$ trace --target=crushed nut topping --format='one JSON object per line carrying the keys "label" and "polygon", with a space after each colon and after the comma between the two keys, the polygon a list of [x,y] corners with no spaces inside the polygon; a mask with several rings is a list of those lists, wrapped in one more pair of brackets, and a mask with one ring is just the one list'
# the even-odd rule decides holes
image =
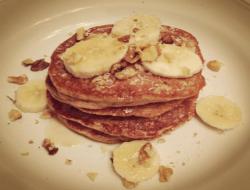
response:
{"label": "crushed nut topping", "polygon": [[160,166],[158,172],[159,170],[159,181],[162,182],[167,182],[172,174],[173,174],[173,172],[172,168],[169,168],[165,166],[160,165],[162,166]]}
{"label": "crushed nut topping", "polygon": [[122,36],[118,38],[118,41],[126,43],[129,42],[130,36],[131,35],[124,35],[126,36]]}
{"label": "crushed nut topping", "polygon": [[113,65],[112,66],[110,70],[110,73],[114,74],[115,73],[118,71],[120,71],[124,68],[122,64],[120,63],[121,62],[117,63]]}
{"label": "crushed nut topping", "polygon": [[211,70],[215,72],[218,72],[220,70],[222,63],[216,60],[211,60],[213,61],[209,61],[207,64],[207,67]]}
{"label": "crushed nut topping", "polygon": [[76,37],[77,41],[80,41],[84,39],[85,35],[85,30],[82,26],[81,28],[77,29],[76,33]]}
{"label": "crushed nut topping", "polygon": [[33,64],[35,62],[30,58],[28,58],[24,60],[23,59],[22,63],[24,66],[28,66]]}
{"label": "crushed nut topping", "polygon": [[133,67],[127,67],[122,70],[122,71],[115,73],[115,77],[120,80],[124,80],[130,78],[134,76],[138,73]]}
{"label": "crushed nut topping", "polygon": [[173,44],[174,42],[174,41],[171,36],[171,35],[164,33],[163,32],[161,39],[162,43],[169,44]]}
{"label": "crushed nut topping", "polygon": [[111,74],[109,73],[105,73],[104,75],[98,76],[94,78],[93,78],[91,82],[95,84],[97,89],[101,89],[100,90],[105,87],[107,86],[111,86],[113,83],[113,79],[112,81]]}
{"label": "crushed nut topping", "polygon": [[152,146],[151,143],[145,143],[147,144],[143,145],[139,151],[138,159],[138,163],[141,164],[142,164],[146,163],[149,158],[150,160],[151,155],[150,155],[152,150]]}
{"label": "crushed nut topping", "polygon": [[94,182],[98,174],[99,173],[93,172],[89,172],[86,174],[89,179]]}
{"label": "crushed nut topping", "polygon": [[10,83],[12,83],[20,85],[24,84],[28,81],[28,77],[24,74],[23,75],[17,76],[8,76],[7,82],[8,81]]}
{"label": "crushed nut topping", "polygon": [[133,182],[127,181],[127,180],[123,178],[121,179],[123,186],[127,189],[131,189],[135,188],[138,184]]}
{"label": "crushed nut topping", "polygon": [[163,83],[164,84],[158,84],[153,87],[155,88],[152,88],[153,92],[157,94],[159,94],[163,92],[165,92],[165,93],[170,91],[171,90],[171,86],[168,85]]}
{"label": "crushed nut topping", "polygon": [[15,109],[11,109],[8,114],[10,121],[15,121],[22,118],[22,116],[21,112]]}
{"label": "crushed nut topping", "polygon": [[66,165],[71,165],[72,164],[72,160],[68,159],[66,159],[65,162]]}
{"label": "crushed nut topping", "polygon": [[50,139],[45,138],[43,141],[42,145],[47,151],[49,155],[53,155],[57,153],[58,152],[58,148],[56,147],[55,147],[54,143],[52,143]]}
{"label": "crushed nut topping", "polygon": [[49,66],[49,63],[47,62],[43,59],[39,59],[39,60],[34,61],[33,65],[32,63],[30,70],[31,68],[31,71],[37,72],[35,71],[41,71],[45,69]]}
{"label": "crushed nut topping", "polygon": [[124,58],[124,60],[132,64],[136,63],[138,60],[139,62],[140,56],[136,50],[136,47],[132,46],[130,46]]}

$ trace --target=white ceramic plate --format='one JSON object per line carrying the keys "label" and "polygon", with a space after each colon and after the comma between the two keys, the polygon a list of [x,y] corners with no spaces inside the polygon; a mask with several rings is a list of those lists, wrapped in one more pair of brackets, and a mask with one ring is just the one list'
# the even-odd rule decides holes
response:
{"label": "white ceramic plate", "polygon": [[[75,135],[56,127],[58,124],[50,120],[43,120],[39,118],[39,114],[24,114],[21,120],[8,124],[8,111],[15,106],[6,98],[7,94],[12,97],[17,86],[6,82],[7,76],[25,73],[32,79],[45,77],[47,71],[34,74],[20,64],[21,60],[29,57],[36,59],[41,58],[45,55],[50,55],[55,47],[69,36],[68,32],[73,32],[80,26],[88,27],[102,24],[111,23],[120,18],[135,13],[145,13],[159,16],[164,24],[170,25],[185,29],[197,37],[206,60],[217,59],[224,63],[220,73],[214,73],[205,68],[203,69],[207,84],[199,96],[214,95],[223,95],[233,100],[241,107],[243,115],[243,124],[235,129],[224,133],[220,133],[207,127],[195,118],[170,134],[164,136],[166,142],[162,144],[154,143],[160,154],[162,164],[172,166],[175,172],[169,183],[159,183],[157,177],[140,184],[137,189],[205,190],[238,189],[245,190],[250,189],[250,140],[250,121],[249,117],[250,109],[250,90],[249,86],[250,58],[249,48],[250,34],[250,12],[246,2],[221,0],[217,1],[155,1],[142,0],[112,1],[81,0],[28,1],[1,0],[0,5],[0,56],[1,60],[0,79],[1,88],[0,99],[1,110],[0,125],[0,189],[10,190],[15,189],[35,190],[40,189],[82,190],[87,189],[124,189],[119,179],[112,170],[110,160],[110,152],[116,145],[105,146]],[[57,155],[49,156],[40,146],[43,138],[49,135],[49,132],[61,148]],[[90,181],[86,176],[86,172],[95,171],[98,175],[95,182]],[[70,159],[74,162],[69,166],[64,163],[65,159]],[[61,146],[67,144],[77,144],[70,147]],[[24,152],[29,152],[29,156],[21,156]],[[35,144],[29,144],[28,140],[33,140]],[[68,138],[66,143],[65,139],[65,132]],[[34,123],[37,118],[40,124]]]}

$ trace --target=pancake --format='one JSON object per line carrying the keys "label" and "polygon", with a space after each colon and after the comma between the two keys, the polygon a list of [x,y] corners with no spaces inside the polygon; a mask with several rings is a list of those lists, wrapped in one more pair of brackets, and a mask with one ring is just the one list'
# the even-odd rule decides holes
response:
{"label": "pancake", "polygon": [[[110,74],[108,83],[101,85],[94,83],[92,79],[87,79],[77,78],[67,72],[59,55],[76,43],[76,34],[60,45],[58,47],[54,52],[51,58],[51,63],[49,69],[49,76],[55,88],[61,94],[81,100],[89,102],[96,102],[102,104],[105,96],[105,104],[109,107],[132,106],[141,105],[158,102],[167,102],[172,100],[185,99],[191,97],[196,96],[201,88],[205,85],[204,77],[199,73],[196,74],[188,78],[169,78],[157,76],[147,71],[138,71],[137,75],[126,80],[118,80]],[[161,39],[164,43],[170,43],[165,41],[166,36],[170,36],[173,41],[177,45],[181,45],[187,42],[192,42],[194,48],[196,53],[200,58],[203,61],[202,55],[201,55],[197,40],[189,33],[180,29],[162,26]],[[88,34],[97,33],[104,33],[102,32],[110,33],[113,25],[106,25],[93,28],[87,31]],[[181,43],[176,39],[182,39]]]}
{"label": "pancake", "polygon": [[121,137],[117,137],[111,136],[107,134],[101,133],[100,131],[94,130],[90,128],[85,127],[82,125],[78,123],[73,121],[67,120],[57,115],[55,115],[58,119],[59,120],[68,128],[73,131],[90,139],[95,141],[104,143],[109,144],[121,143],[122,142],[132,140],[127,138]]}
{"label": "pancake", "polygon": [[[63,103],[68,104],[78,109],[83,112],[91,114],[100,115],[105,115],[123,117],[131,116],[144,117],[148,118],[149,117],[153,117],[158,116],[179,106],[183,100],[174,100],[169,102],[157,103],[153,103],[139,106],[121,107],[109,107],[101,109],[96,109],[97,108],[103,107],[98,104],[99,103],[93,102],[87,102],[60,94],[61,93],[57,92],[55,88],[49,79],[49,77],[47,77],[46,82],[47,88],[53,98]],[[89,109],[84,108],[84,107],[91,108]],[[91,109],[94,107],[95,109]]]}
{"label": "pancake", "polygon": [[48,105],[50,109],[54,112],[60,117],[64,119],[76,122],[82,125],[109,135],[119,137],[126,137],[132,139],[150,139],[158,137],[167,131],[172,129],[189,120],[194,115],[195,111],[195,98],[186,99],[180,106],[159,116],[151,118],[131,117],[126,117],[99,116],[82,112],[75,108],[66,104],[59,102],[51,97],[48,92]]}

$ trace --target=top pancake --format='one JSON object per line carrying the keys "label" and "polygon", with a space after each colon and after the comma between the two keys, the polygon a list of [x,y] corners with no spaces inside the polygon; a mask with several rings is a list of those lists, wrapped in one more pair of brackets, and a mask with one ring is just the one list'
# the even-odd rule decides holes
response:
{"label": "top pancake", "polygon": [[[107,103],[109,107],[142,105],[155,102],[164,102],[172,100],[188,98],[197,95],[199,91],[205,84],[203,77],[200,72],[188,78],[170,78],[157,76],[145,70],[140,70],[136,76],[125,80],[117,80],[110,72],[101,84],[93,82],[93,79],[87,79],[77,78],[66,71],[63,62],[59,56],[62,53],[68,48],[74,45],[77,41],[75,35],[59,45],[53,54],[49,70],[49,76],[53,84],[57,91],[65,95],[85,101],[103,102]],[[196,52],[200,57],[203,62],[203,59],[196,39],[189,33],[180,29],[173,28],[163,25],[161,33],[161,41],[164,43],[175,43],[177,46],[187,42],[192,42]],[[113,25],[105,25],[93,28],[92,28],[87,31],[88,34],[95,33],[110,33]],[[169,36],[173,41],[166,40]]]}

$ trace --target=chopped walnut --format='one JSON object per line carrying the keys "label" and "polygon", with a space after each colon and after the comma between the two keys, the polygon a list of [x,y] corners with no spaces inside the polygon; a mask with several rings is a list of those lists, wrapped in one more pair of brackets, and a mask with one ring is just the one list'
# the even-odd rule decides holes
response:
{"label": "chopped walnut", "polygon": [[132,46],[130,46],[124,58],[124,60],[132,64],[137,63],[135,62],[139,61],[140,57],[136,50],[136,47]]}
{"label": "chopped walnut", "polygon": [[118,71],[122,70],[124,67],[120,62],[118,63],[117,63],[113,65],[112,66],[110,70],[110,73],[114,74],[115,73]]}
{"label": "chopped walnut", "polygon": [[89,179],[94,182],[98,174],[99,173],[93,172],[89,172],[86,174]]}
{"label": "chopped walnut", "polygon": [[47,109],[46,109],[41,113],[40,118],[43,119],[50,119],[52,116],[51,111]]}
{"label": "chopped walnut", "polygon": [[80,41],[84,39],[85,35],[85,30],[82,26],[81,28],[77,29],[76,33],[76,37],[77,41]]}
{"label": "chopped walnut", "polygon": [[66,159],[65,162],[66,165],[71,165],[72,164],[72,160],[68,159]]}
{"label": "chopped walnut", "polygon": [[11,109],[8,114],[10,121],[15,121],[22,118],[22,116],[21,112],[15,109]]}
{"label": "chopped walnut", "polygon": [[98,76],[94,78],[93,78],[91,82],[95,84],[97,89],[101,89],[105,87],[105,86],[109,86],[113,84],[113,81],[111,77],[110,73],[106,73],[106,74]]}
{"label": "chopped walnut", "polygon": [[39,60],[34,61],[33,65],[32,63],[30,70],[31,68],[31,71],[37,72],[35,71],[41,71],[45,69],[49,66],[49,63],[47,62],[43,59],[39,59]]}
{"label": "chopped walnut", "polygon": [[47,151],[49,155],[53,155],[57,153],[58,152],[58,148],[56,147],[55,147],[54,143],[52,143],[50,139],[45,138],[43,141],[42,145]]}
{"label": "chopped walnut", "polygon": [[23,75],[17,76],[8,76],[8,82],[11,83],[17,84],[21,85],[26,83],[28,81],[28,77],[24,74]]}
{"label": "chopped walnut", "polygon": [[142,164],[146,163],[148,159],[150,159],[152,148],[152,147],[151,143],[145,143],[147,144],[143,145],[139,151],[138,159],[138,163],[141,164]]}
{"label": "chopped walnut", "polygon": [[22,63],[24,66],[28,66],[33,64],[35,62],[30,58],[28,58],[24,60],[23,59]]}
{"label": "chopped walnut", "polygon": [[162,166],[160,166],[158,172],[159,170],[159,181],[162,182],[167,182],[172,174],[173,174],[173,172],[172,168],[169,168],[165,166],[160,165]]}
{"label": "chopped walnut", "polygon": [[118,40],[125,43],[129,42],[130,36],[131,35],[124,35],[126,36],[122,36],[118,38]]}
{"label": "chopped walnut", "polygon": [[115,73],[115,77],[120,80],[124,80],[132,77],[136,75],[137,73],[137,71],[132,67],[127,67],[122,70],[122,71]]}
{"label": "chopped walnut", "polygon": [[218,72],[220,70],[222,63],[216,60],[211,60],[213,61],[209,61],[207,64],[207,67],[211,70],[215,72]]}
{"label": "chopped walnut", "polygon": [[127,189],[131,189],[135,188],[138,184],[134,182],[127,181],[127,180],[123,178],[121,179],[123,186]]}

